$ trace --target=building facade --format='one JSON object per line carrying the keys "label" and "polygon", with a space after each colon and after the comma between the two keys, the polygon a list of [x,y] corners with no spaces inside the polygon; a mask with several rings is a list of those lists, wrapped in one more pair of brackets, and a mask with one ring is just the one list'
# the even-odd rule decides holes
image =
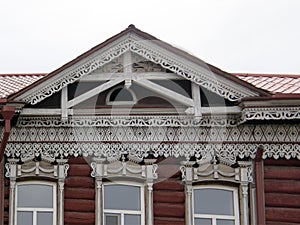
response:
{"label": "building facade", "polygon": [[130,25],[127,29],[114,36],[49,74],[1,75],[1,154],[0,181],[1,199],[0,218],[5,225],[103,225],[207,225],[245,225],[252,224],[287,225],[300,224],[300,119],[300,77],[283,75],[231,74],[223,71]]}

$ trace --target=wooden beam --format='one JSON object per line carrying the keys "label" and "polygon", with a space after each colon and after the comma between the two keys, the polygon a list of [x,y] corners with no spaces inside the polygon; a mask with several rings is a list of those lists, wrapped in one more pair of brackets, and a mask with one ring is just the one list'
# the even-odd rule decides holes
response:
{"label": "wooden beam", "polygon": [[[178,75],[173,73],[157,72],[142,72],[138,73],[131,73],[131,76],[134,77],[135,80],[139,79],[158,80],[185,80],[185,79]],[[124,73],[96,73],[94,74],[86,75],[80,79],[80,82],[95,82],[111,80],[122,77],[124,77]]]}
{"label": "wooden beam", "polygon": [[199,85],[196,84],[192,82],[191,84],[192,86],[192,97],[194,102],[195,108],[195,117],[199,117],[203,116],[201,114],[201,102],[200,89]]}
{"label": "wooden beam", "polygon": [[124,78],[119,78],[112,80],[105,83],[83,94],[67,102],[67,108],[70,108],[92,97],[114,86],[118,84],[124,80]]}
{"label": "wooden beam", "polygon": [[194,107],[194,101],[190,98],[188,98],[171,90],[161,86],[148,80],[144,79],[139,79],[134,81],[139,84],[141,86],[147,89],[149,89],[169,99],[180,103],[187,106],[191,106]]}
{"label": "wooden beam", "polygon": [[131,86],[132,82],[132,58],[131,53],[132,52],[129,51],[125,52],[123,59],[124,76],[125,78],[125,87],[128,88]]}
{"label": "wooden beam", "polygon": [[68,100],[68,87],[64,87],[61,92],[61,119],[63,120],[67,120],[68,116],[67,104]]}

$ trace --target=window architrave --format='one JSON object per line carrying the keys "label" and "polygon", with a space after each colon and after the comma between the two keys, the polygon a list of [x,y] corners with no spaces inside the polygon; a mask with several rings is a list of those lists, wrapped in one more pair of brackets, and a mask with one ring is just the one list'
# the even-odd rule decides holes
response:
{"label": "window architrave", "polygon": [[[213,185],[217,185],[221,184],[223,188],[224,187],[236,187],[238,190],[239,216],[239,224],[249,225],[250,220],[249,215],[250,211],[249,206],[254,208],[253,195],[251,194],[253,190],[250,184],[253,182],[252,167],[253,166],[251,161],[238,161],[234,167],[226,162],[220,161],[218,164],[216,160],[212,159],[212,160],[203,161],[199,160],[197,162],[198,166],[194,167],[195,162],[191,161],[186,161],[182,162],[181,170],[182,174],[182,178],[185,184],[186,204],[186,225],[194,225],[194,218],[193,214],[194,210],[193,199],[193,186],[197,184],[205,185],[209,184]],[[249,200],[249,193],[251,198]]]}
{"label": "window architrave", "polygon": [[9,225],[15,225],[16,219],[16,187],[19,183],[28,182],[52,182],[56,184],[56,220],[55,225],[64,225],[64,183],[67,176],[67,172],[69,168],[69,164],[67,164],[68,159],[57,159],[55,164],[54,161],[50,161],[44,160],[39,161],[32,158],[24,159],[22,164],[19,164],[19,159],[12,158],[8,158],[5,166],[6,170],[5,176],[10,179],[9,207]]}
{"label": "window architrave", "polygon": [[129,184],[141,186],[141,191],[143,191],[143,196],[140,197],[144,199],[144,214],[143,224],[150,225],[154,225],[153,210],[153,183],[156,178],[157,180],[157,173],[156,171],[158,166],[155,163],[157,159],[144,159],[144,165],[140,164],[141,160],[135,157],[127,156],[129,161],[126,161],[124,157],[106,158],[93,158],[93,162],[91,162],[91,167],[92,169],[91,176],[95,178],[96,206],[96,225],[102,225],[104,221],[103,205],[103,186],[109,184],[109,182],[120,184]]}

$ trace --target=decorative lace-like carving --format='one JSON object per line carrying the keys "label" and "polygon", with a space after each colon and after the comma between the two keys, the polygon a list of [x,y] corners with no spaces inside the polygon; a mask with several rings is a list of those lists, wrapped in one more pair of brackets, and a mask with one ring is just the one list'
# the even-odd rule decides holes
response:
{"label": "decorative lace-like carving", "polygon": [[64,87],[72,83],[86,75],[112,61],[120,56],[127,51],[131,51],[156,64],[160,65],[164,68],[169,70],[183,77],[204,87],[229,100],[234,101],[247,96],[255,96],[256,94],[250,91],[243,91],[236,87],[230,85],[224,81],[218,80],[214,74],[207,68],[206,69],[202,68],[194,69],[189,65],[185,65],[182,60],[173,58],[167,52],[163,53],[159,51],[147,46],[152,41],[143,41],[135,40],[131,37],[126,39],[110,49],[91,56],[85,60],[80,64],[75,65],[59,74],[58,78],[42,89],[27,97],[23,100],[32,104],[36,104],[46,98],[59,91]]}
{"label": "decorative lace-like carving", "polygon": [[203,116],[200,120],[193,117],[162,117],[164,116],[156,117],[151,116],[147,117],[96,117],[98,116],[90,117],[71,117],[66,121],[62,121],[60,117],[23,117],[18,120],[18,126],[27,127],[87,127],[85,126],[94,127],[148,127],[190,127],[198,127],[200,126],[217,127],[236,126],[238,123],[238,116],[228,116]]}
{"label": "decorative lace-like carving", "polygon": [[244,109],[242,113],[241,122],[243,122],[253,120],[285,120],[300,119],[300,107],[295,107],[285,108],[276,107],[272,108],[248,108]]}

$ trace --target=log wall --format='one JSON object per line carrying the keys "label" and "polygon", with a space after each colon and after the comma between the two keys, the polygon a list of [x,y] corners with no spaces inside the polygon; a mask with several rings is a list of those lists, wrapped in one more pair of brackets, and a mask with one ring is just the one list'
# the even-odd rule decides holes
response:
{"label": "log wall", "polygon": [[273,160],[269,159],[264,161],[265,194],[266,225],[293,225],[300,224],[300,160]]}
{"label": "log wall", "polygon": [[185,225],[185,200],[184,185],[181,179],[181,174],[179,170],[180,164],[180,159],[169,159],[161,159],[157,162],[158,166],[158,175],[159,179],[154,185],[153,193],[154,203],[154,224],[157,225]]}
{"label": "log wall", "polygon": [[95,225],[95,184],[94,180],[91,176],[91,169],[88,163],[82,158],[70,158],[68,162],[70,166],[70,168],[68,172],[68,176],[65,181],[65,190],[64,213],[64,217],[65,225]]}

